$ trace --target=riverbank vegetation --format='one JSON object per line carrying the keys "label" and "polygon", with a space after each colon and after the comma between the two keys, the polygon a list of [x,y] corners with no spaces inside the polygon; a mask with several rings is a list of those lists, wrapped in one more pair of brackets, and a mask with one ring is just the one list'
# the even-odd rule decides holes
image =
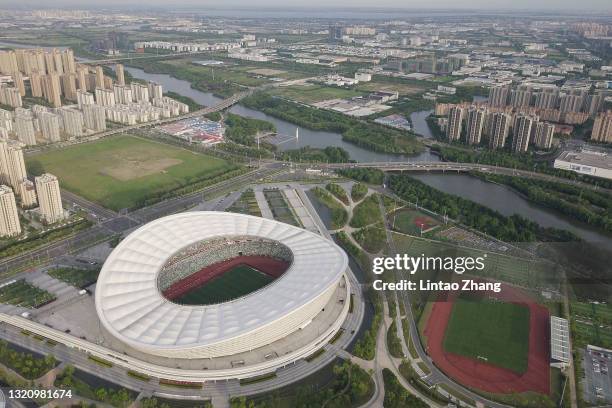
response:
{"label": "riverbank vegetation", "polygon": [[568,231],[551,228],[545,228],[516,214],[511,216],[507,217],[496,211],[475,202],[450,194],[438,190],[408,176],[392,175],[389,178],[389,187],[400,197],[409,201],[418,200],[420,206],[440,214],[444,214],[468,226],[506,242],[529,242],[538,240],[558,242],[569,241],[575,241],[579,239]]}
{"label": "riverbank vegetation", "polygon": [[264,120],[249,118],[230,113],[228,113],[225,119],[226,130],[225,135],[226,138],[236,143],[248,146],[253,146],[257,143],[256,136],[261,133],[271,133],[276,131],[275,125]]}
{"label": "riverbank vegetation", "polygon": [[343,176],[361,182],[369,184],[381,185],[384,180],[384,172],[381,170],[373,168],[347,168],[338,170],[338,173]]}
{"label": "riverbank vegetation", "polygon": [[241,100],[242,104],[250,108],[258,110],[275,117],[313,130],[334,132],[341,133],[343,140],[372,151],[387,153],[412,154],[420,152],[423,148],[414,135],[357,119],[335,112],[313,108],[279,98],[273,97],[266,93],[260,92]]}
{"label": "riverbank vegetation", "polygon": [[506,185],[520,192],[533,202],[558,211],[572,218],[608,232],[612,232],[612,198],[609,194],[605,194],[595,191],[567,184],[535,179],[526,179],[522,177],[488,174],[477,172],[471,174],[487,181]]}

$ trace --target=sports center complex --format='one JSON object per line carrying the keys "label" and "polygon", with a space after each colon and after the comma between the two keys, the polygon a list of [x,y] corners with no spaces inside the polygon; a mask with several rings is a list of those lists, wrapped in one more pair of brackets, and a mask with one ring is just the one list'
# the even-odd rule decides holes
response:
{"label": "sports center complex", "polygon": [[37,332],[95,356],[146,374],[183,381],[203,381],[254,377],[268,373],[307,357],[323,347],[339,332],[349,312],[350,286],[347,276],[348,260],[345,252],[330,240],[309,231],[269,219],[233,213],[204,211],[180,213],[155,220],[132,232],[114,249],[103,265],[95,288],[95,311],[104,340],[96,344],[15,316],[21,326],[32,324]]}

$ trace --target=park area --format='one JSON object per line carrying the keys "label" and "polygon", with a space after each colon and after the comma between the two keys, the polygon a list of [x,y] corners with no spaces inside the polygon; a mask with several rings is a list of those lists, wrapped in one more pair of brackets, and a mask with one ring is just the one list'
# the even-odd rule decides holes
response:
{"label": "park area", "polygon": [[49,151],[27,157],[26,163],[30,174],[37,175],[47,171],[57,176],[62,187],[113,210],[140,207],[153,198],[188,185],[214,179],[237,167],[224,160],[156,142],[131,136],[124,135],[72,146],[65,149]]}

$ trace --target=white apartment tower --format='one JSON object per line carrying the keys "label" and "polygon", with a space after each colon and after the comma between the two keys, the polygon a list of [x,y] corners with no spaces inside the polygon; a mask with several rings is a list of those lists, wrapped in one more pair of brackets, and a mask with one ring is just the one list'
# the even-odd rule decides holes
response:
{"label": "white apartment tower", "polygon": [[42,112],[39,116],[39,121],[42,134],[44,139],[50,142],[58,142],[61,140],[60,135],[60,118],[58,115],[48,112]]}
{"label": "white apartment tower", "polygon": [[22,147],[26,147],[23,143],[16,141],[10,140],[7,142],[6,157],[7,155],[8,179],[9,183],[17,192],[20,181],[27,177]]}
{"label": "white apartment tower", "polygon": [[35,178],[36,187],[39,203],[39,207],[41,216],[46,223],[51,224],[59,221],[64,218],[64,211],[62,205],[60,189],[58,180],[54,175],[47,173]]}
{"label": "white apartment tower", "polygon": [[448,139],[450,142],[455,141],[460,139],[464,114],[465,109],[455,106],[450,109],[448,117],[447,134]]}
{"label": "white apartment tower", "polygon": [[535,129],[535,134],[534,143],[538,149],[551,149],[555,129],[554,125],[547,122],[537,122]]}
{"label": "white apartment tower", "polygon": [[21,228],[14,194],[11,188],[5,185],[0,185],[0,236],[5,237],[9,237],[19,235],[21,232]]}
{"label": "white apartment tower", "polygon": [[499,149],[504,147],[509,132],[511,120],[511,116],[508,114],[500,112],[492,113],[491,125],[489,137],[489,149]]}
{"label": "white apartment tower", "polygon": [[523,115],[521,114],[515,119],[514,124],[513,134],[512,147],[513,152],[518,153],[522,153],[527,152],[531,134],[532,130],[532,127],[534,127],[537,121],[537,117],[529,115]]}
{"label": "white apartment tower", "polygon": [[25,209],[32,208],[37,205],[37,199],[35,186],[33,182],[27,179],[23,179],[19,184],[19,192],[21,207]]}
{"label": "white apartment tower", "polygon": [[95,131],[101,131],[106,130],[105,109],[104,107],[97,105],[84,105],[83,110],[84,124],[86,128]]}
{"label": "white apartment tower", "polygon": [[27,145],[36,145],[36,141],[34,125],[33,118],[31,111],[23,109],[17,109],[15,115],[15,132],[17,136],[18,140]]}
{"label": "white apartment tower", "polygon": [[468,110],[467,117],[467,131],[466,140],[467,144],[472,145],[476,145],[480,143],[482,135],[483,128],[486,118],[487,113],[485,108],[481,108],[472,107]]}

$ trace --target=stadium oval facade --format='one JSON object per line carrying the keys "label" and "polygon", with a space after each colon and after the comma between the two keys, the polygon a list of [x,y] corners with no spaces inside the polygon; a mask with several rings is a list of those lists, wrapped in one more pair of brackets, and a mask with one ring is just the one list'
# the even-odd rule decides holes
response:
{"label": "stadium oval facade", "polygon": [[[217,212],[187,212],[164,217],[143,226],[129,235],[114,249],[101,270],[95,290],[95,302],[97,313],[105,329],[120,341],[145,353],[168,358],[193,359],[224,357],[247,352],[274,343],[304,328],[324,309],[336,291],[348,267],[347,255],[334,243],[306,230],[272,220],[247,215]],[[218,302],[202,304],[182,304],[175,298],[187,287],[201,284],[226,272],[228,268],[245,263],[272,276],[266,284],[249,293]]]}

